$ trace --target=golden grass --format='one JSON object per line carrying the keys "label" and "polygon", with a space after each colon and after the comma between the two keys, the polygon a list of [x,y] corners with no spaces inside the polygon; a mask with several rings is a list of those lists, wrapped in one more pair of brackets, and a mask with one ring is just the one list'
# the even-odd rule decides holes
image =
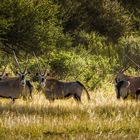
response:
{"label": "golden grass", "polygon": [[39,140],[46,139],[55,139],[53,140],[66,139],[79,140],[90,139],[94,140],[103,139],[140,139],[140,103],[133,100],[125,101],[120,100],[120,101],[117,100],[115,95],[112,90],[110,93],[100,91],[95,92],[91,92],[91,100],[89,103],[85,95],[82,98],[82,104],[77,104],[73,99],[63,100],[58,100],[52,103],[48,102],[43,94],[39,93],[34,95],[33,101],[24,101],[21,99],[17,100],[15,104],[11,104],[10,100],[5,99],[1,99],[0,106],[0,139],[8,139],[12,140],[18,139],[22,140],[23,139],[35,139]]}

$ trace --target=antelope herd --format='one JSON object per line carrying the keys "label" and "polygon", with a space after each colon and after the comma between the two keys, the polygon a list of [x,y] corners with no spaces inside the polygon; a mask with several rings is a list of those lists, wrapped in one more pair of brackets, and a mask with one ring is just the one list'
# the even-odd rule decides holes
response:
{"label": "antelope herd", "polygon": [[[43,71],[42,73],[36,56],[34,52],[33,54],[37,63],[38,73],[36,73],[36,76],[38,76],[39,85],[44,93],[46,97],[50,102],[55,100],[56,99],[61,99],[73,97],[76,101],[81,102],[81,96],[83,91],[85,91],[87,95],[88,100],[90,100],[90,96],[87,90],[84,85],[80,82],[79,81],[69,82],[62,82],[58,80],[52,78],[48,78],[47,75],[47,70]],[[21,97],[29,98],[32,99],[33,86],[31,82],[30,81],[26,79],[26,74],[30,74],[27,70],[28,59],[26,59],[26,65],[23,71],[22,71],[16,55],[14,51],[13,52],[15,61],[19,69],[19,72],[16,72],[18,76],[13,77],[9,77],[7,73],[5,73],[5,72],[7,65],[5,67],[2,72],[0,76],[0,97],[7,98],[11,98],[14,102],[16,98],[17,99]],[[114,81],[115,81],[115,84],[116,96],[118,100],[119,98],[126,99],[129,95],[137,100],[140,99],[140,77],[134,77],[126,75],[124,73],[128,68],[126,69],[116,69],[116,73],[117,75]]]}

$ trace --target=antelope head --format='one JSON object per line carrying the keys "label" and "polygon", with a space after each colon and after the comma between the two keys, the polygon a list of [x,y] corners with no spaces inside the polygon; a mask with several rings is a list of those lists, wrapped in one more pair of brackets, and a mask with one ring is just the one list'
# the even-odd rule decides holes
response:
{"label": "antelope head", "polygon": [[25,85],[26,83],[26,82],[25,78],[27,74],[29,74],[29,72],[27,72],[28,56],[26,59],[25,67],[23,71],[21,69],[19,62],[15,53],[15,51],[13,51],[15,61],[19,69],[19,73],[17,70],[16,74],[18,75],[19,80],[20,80],[22,85]]}
{"label": "antelope head", "polygon": [[33,54],[35,58],[37,64],[38,72],[37,74],[36,72],[36,76],[40,77],[39,78],[39,83],[41,86],[45,86],[45,84],[47,73],[47,66],[43,72],[41,71],[40,66],[36,55],[33,51]]}
{"label": "antelope head", "polygon": [[120,69],[118,67],[115,71],[117,75],[115,79],[116,83],[117,83],[123,80],[127,80],[126,79],[127,76],[123,73],[127,70],[129,70],[127,69],[131,66],[127,66],[127,67],[124,68],[124,67]]}

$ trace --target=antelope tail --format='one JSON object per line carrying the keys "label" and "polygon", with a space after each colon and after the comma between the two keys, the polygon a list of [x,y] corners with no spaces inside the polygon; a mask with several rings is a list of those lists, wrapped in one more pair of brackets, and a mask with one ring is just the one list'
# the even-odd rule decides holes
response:
{"label": "antelope tail", "polygon": [[90,100],[90,96],[87,89],[85,87],[81,82],[77,81],[76,82],[83,87],[86,92],[88,100]]}

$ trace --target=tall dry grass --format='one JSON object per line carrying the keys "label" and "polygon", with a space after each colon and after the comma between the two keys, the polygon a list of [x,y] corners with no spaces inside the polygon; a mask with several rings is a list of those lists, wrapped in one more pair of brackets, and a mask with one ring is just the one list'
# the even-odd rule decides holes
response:
{"label": "tall dry grass", "polygon": [[91,96],[91,101],[88,103],[85,93],[82,97],[82,104],[76,103],[73,99],[63,100],[58,100],[53,103],[50,103],[46,100],[44,95],[40,93],[34,95],[33,101],[24,101],[21,99],[17,100],[15,104],[12,104],[9,100],[5,99],[0,99],[0,139],[11,139],[9,140],[16,139],[27,139],[25,140],[32,139],[40,140],[45,139],[57,139],[55,140],[64,139],[80,140],[89,139],[95,140],[102,139],[140,139],[140,103],[133,100],[123,101],[122,100],[118,101],[115,96],[114,91],[106,89],[107,90],[103,90],[94,92],[90,92]]}

